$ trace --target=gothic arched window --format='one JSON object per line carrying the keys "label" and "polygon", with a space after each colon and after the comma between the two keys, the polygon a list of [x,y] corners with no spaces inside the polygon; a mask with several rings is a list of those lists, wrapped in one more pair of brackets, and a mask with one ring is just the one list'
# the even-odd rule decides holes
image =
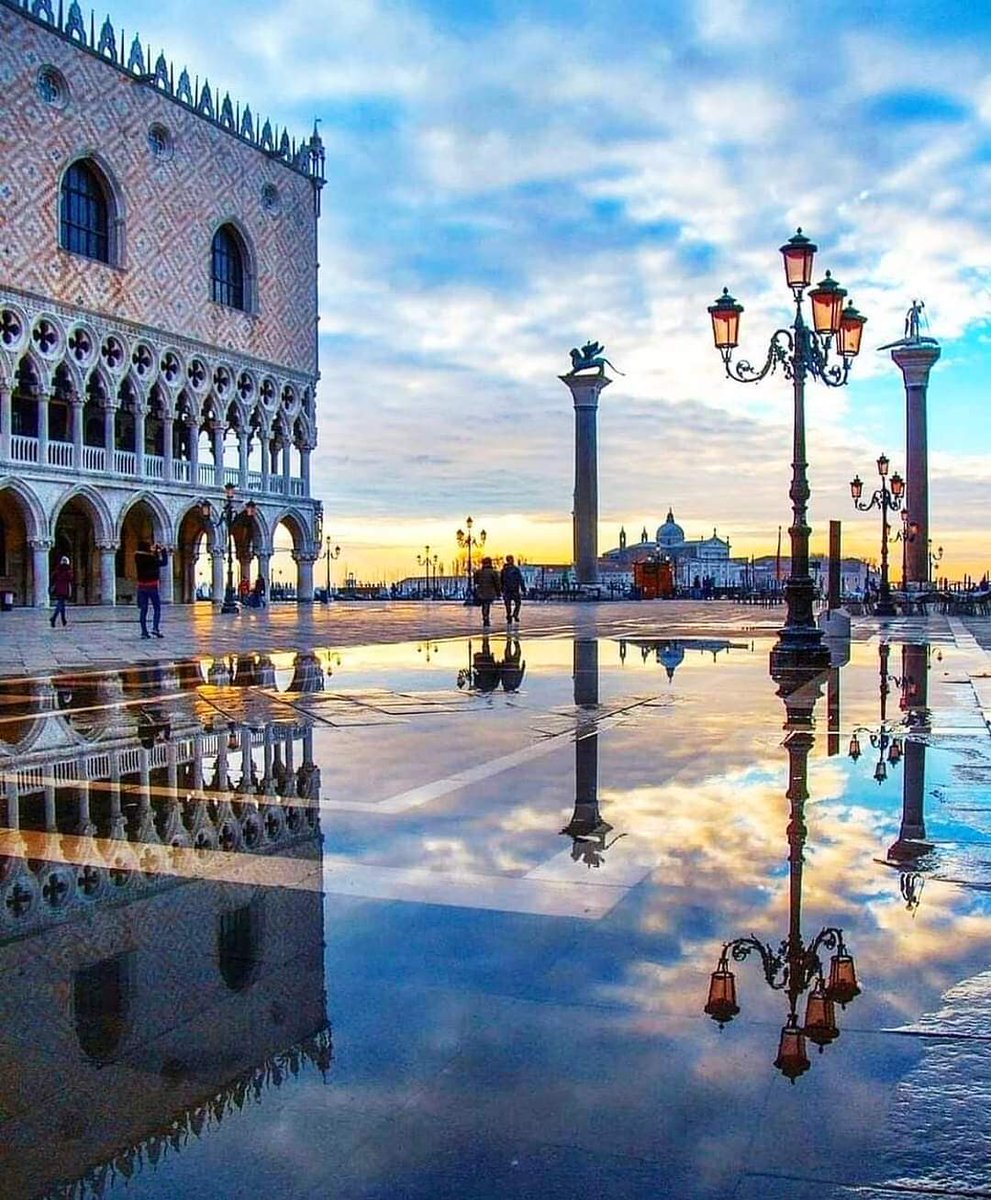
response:
{"label": "gothic arched window", "polygon": [[215,302],[244,311],[248,311],[248,290],[247,286],[248,272],[247,252],[243,240],[233,226],[228,224],[220,227],[213,236],[211,259],[212,298]]}
{"label": "gothic arched window", "polygon": [[112,208],[107,185],[92,163],[82,160],[71,164],[63,179],[61,189],[60,230],[60,244],[64,250],[107,263],[111,263],[112,237]]}

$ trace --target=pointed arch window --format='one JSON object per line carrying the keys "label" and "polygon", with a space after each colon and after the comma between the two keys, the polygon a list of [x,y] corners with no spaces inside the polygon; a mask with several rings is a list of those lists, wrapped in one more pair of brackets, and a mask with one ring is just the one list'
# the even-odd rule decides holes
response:
{"label": "pointed arch window", "polygon": [[224,224],[214,234],[212,245],[211,268],[212,298],[215,302],[244,311],[249,309],[248,280],[248,260],[246,247],[243,240],[232,225]]}
{"label": "pointed arch window", "polygon": [[60,244],[64,250],[110,264],[112,247],[112,206],[107,185],[91,162],[81,160],[72,164],[64,175],[61,188],[60,223]]}

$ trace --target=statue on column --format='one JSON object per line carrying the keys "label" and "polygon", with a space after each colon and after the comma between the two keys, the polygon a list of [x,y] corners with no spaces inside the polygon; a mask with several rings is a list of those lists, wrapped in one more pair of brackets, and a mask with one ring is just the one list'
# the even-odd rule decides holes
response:
{"label": "statue on column", "polygon": [[572,363],[571,374],[588,369],[597,369],[600,375],[605,375],[605,365],[609,366],[619,375],[623,374],[604,355],[604,346],[596,341],[588,341],[580,348],[571,348],[570,355]]}

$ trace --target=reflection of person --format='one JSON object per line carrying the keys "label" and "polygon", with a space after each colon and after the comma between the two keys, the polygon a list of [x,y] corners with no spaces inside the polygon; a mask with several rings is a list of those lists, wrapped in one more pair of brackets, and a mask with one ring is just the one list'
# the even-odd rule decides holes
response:
{"label": "reflection of person", "polygon": [[56,624],[56,619],[60,616],[63,627],[67,625],[66,612],[66,603],[71,596],[74,580],[74,576],[68,556],[62,556],[55,568],[52,581],[52,593],[55,603],[50,622],[53,629]]}
{"label": "reflection of person", "polygon": [[[167,553],[164,547],[158,543],[151,545],[146,541],[140,541],[135,556],[135,563],[137,578],[137,600],[142,638],[164,637],[160,630],[161,608],[159,585],[160,569],[167,564]],[[152,609],[153,622],[151,634],[148,630],[147,621],[149,605]]]}
{"label": "reflection of person", "polygon": [[519,623],[521,599],[526,593],[525,585],[522,573],[516,563],[513,555],[507,555],[500,573],[500,585],[503,599],[505,606],[507,623]]}
{"label": "reflection of person", "polygon": [[511,638],[507,635],[500,671],[501,682],[504,692],[516,692],[521,685],[525,670],[525,662],[521,660],[521,646],[519,641],[516,637]]}
{"label": "reflection of person", "polygon": [[482,566],[474,572],[474,582],[475,596],[482,609],[482,626],[490,626],[490,615],[492,602],[499,598],[501,589],[499,574],[494,569],[491,557],[486,556],[482,560]]}
{"label": "reflection of person", "polygon": [[480,692],[492,692],[499,686],[501,671],[491,651],[488,636],[483,636],[480,650],[473,655],[473,667],[474,687]]}
{"label": "reflection of person", "polygon": [[239,598],[242,604],[246,603],[252,590],[248,578],[243,576],[239,584]]}

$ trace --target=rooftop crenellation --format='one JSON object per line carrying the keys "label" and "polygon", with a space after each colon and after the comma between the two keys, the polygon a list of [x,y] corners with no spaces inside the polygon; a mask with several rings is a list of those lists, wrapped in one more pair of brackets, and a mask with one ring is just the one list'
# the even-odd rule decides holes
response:
{"label": "rooftop crenellation", "polygon": [[53,0],[0,0],[1,5],[46,28],[81,49],[111,64],[141,84],[152,87],[201,117],[321,185],[324,181],[325,153],[316,126],[308,139],[291,138],[287,130],[255,116],[247,104],[242,108],[226,91],[221,101],[219,90],[215,95],[207,78],[201,83],[197,75],[191,83],[187,68],[182,68],[176,81],[174,67],[161,49],[154,60],[151,45],[143,46],[139,35],[135,33],[128,49],[124,28],[117,33],[108,15],[97,33],[95,14],[91,9],[88,31],[78,0],[72,0],[66,13],[63,0],[57,0],[57,13],[53,7]]}

